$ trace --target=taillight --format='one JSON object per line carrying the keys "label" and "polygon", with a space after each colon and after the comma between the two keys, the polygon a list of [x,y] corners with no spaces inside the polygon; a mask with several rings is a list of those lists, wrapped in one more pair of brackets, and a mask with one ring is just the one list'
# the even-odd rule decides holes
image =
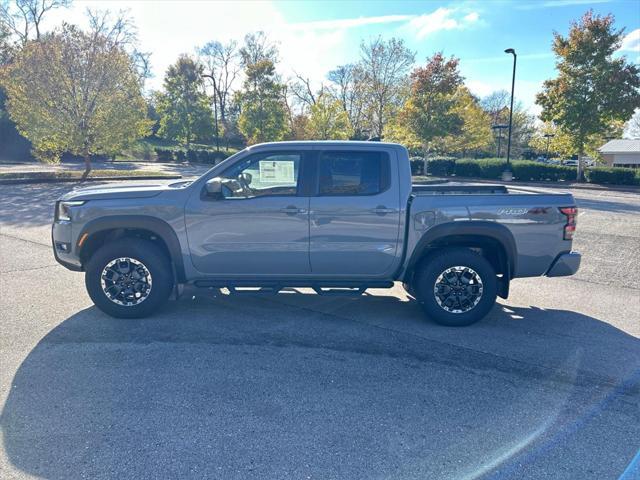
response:
{"label": "taillight", "polygon": [[576,229],[578,210],[576,207],[561,207],[559,209],[562,214],[566,216],[567,221],[564,227],[563,234],[563,240],[572,240]]}

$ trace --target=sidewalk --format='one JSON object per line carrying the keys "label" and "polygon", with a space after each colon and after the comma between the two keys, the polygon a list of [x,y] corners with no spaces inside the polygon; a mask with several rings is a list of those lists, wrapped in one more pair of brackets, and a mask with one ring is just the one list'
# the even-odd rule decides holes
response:
{"label": "sidewalk", "polygon": [[[209,165],[149,162],[137,162],[118,161],[114,162],[92,162],[92,170],[128,170],[160,172],[170,174],[179,174],[185,177],[189,177],[200,176],[213,166]],[[77,171],[84,171],[84,164],[79,162],[65,163],[54,165],[31,162],[32,163],[0,163],[0,174],[5,173],[21,173]]]}

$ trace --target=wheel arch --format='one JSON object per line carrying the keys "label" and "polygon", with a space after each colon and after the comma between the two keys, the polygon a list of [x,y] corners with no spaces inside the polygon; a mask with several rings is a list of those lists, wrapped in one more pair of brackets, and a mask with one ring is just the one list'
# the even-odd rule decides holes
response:
{"label": "wheel arch", "polygon": [[512,233],[504,226],[494,222],[474,221],[460,222],[450,222],[438,225],[428,230],[421,238],[417,244],[407,264],[405,278],[411,281],[418,266],[430,253],[440,248],[453,247],[464,247],[478,250],[491,264],[496,272],[501,275],[499,283],[499,295],[505,299],[508,295],[510,279],[514,277],[517,261],[517,250],[515,240]]}
{"label": "wheel arch", "polygon": [[144,238],[153,241],[166,253],[174,268],[177,281],[184,282],[186,278],[181,246],[177,236],[172,227],[163,220],[154,217],[134,215],[114,215],[95,219],[86,223],[78,236],[78,255],[84,267],[95,251],[107,242],[119,238],[128,236]]}

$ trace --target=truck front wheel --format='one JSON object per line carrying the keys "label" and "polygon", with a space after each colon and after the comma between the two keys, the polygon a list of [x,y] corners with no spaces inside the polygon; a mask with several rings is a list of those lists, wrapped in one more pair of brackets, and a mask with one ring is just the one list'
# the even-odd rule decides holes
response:
{"label": "truck front wheel", "polygon": [[497,278],[494,269],[486,259],[474,251],[464,248],[445,248],[433,252],[422,261],[416,273],[414,286],[418,301],[421,303],[428,317],[443,325],[450,326],[467,326],[480,320],[489,312],[495,303],[497,292]]}
{"label": "truck front wheel", "polygon": [[85,283],[89,295],[98,308],[109,315],[120,318],[140,318],[152,314],[167,300],[173,287],[173,276],[170,262],[162,250],[152,242],[137,238],[123,238],[103,246],[94,253],[86,266]]}

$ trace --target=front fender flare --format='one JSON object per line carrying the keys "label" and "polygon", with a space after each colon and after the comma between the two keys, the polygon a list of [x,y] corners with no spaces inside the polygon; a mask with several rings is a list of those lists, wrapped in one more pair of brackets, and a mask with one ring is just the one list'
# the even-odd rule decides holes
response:
{"label": "front fender flare", "polygon": [[[165,221],[155,217],[140,215],[115,215],[98,218],[90,221],[85,224],[77,238],[80,239],[86,234],[90,237],[94,234],[102,231],[118,229],[129,229],[146,230],[161,238],[167,247],[172,261],[175,267],[177,278],[179,282],[184,282],[186,278],[182,250],[179,240],[173,228]],[[78,257],[81,253],[81,247],[78,250]]]}

